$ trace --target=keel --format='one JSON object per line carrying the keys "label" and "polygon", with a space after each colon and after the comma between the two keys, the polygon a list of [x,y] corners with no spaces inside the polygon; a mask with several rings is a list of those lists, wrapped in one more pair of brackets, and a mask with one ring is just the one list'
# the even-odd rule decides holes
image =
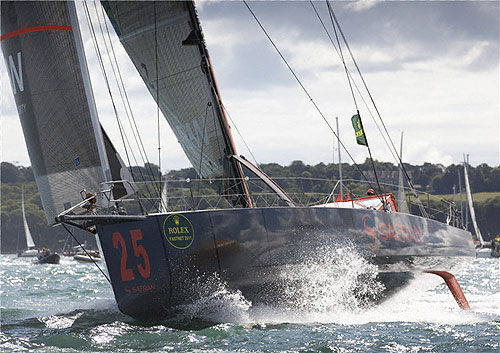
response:
{"label": "keel", "polygon": [[443,271],[424,271],[425,273],[429,273],[434,274],[440,276],[444,280],[456,301],[459,306],[462,310],[470,310],[469,304],[457,280],[451,273]]}

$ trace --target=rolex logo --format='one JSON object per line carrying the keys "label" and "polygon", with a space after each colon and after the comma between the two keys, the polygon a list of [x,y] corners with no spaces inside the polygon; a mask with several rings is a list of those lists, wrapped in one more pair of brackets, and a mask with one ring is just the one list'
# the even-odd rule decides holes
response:
{"label": "rolex logo", "polygon": [[191,223],[187,217],[181,214],[170,214],[165,220],[163,224],[163,233],[166,239],[174,248],[182,250],[188,248],[193,243],[194,239],[194,231],[193,227]]}

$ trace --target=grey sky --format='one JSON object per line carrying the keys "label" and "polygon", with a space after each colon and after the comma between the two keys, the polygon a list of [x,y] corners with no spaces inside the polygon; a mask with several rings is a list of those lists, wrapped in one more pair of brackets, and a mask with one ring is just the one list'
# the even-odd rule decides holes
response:
{"label": "grey sky", "polygon": [[[404,159],[411,163],[431,162],[444,164],[459,163],[464,152],[470,154],[472,164],[484,163],[499,165],[499,2],[365,2],[334,2],[333,7],[394,142],[399,145],[399,132],[405,131]],[[331,162],[333,136],[253,19],[243,3],[237,2],[197,2],[200,18],[223,100],[233,120],[259,162],[277,162],[283,164],[299,159],[307,163]],[[328,40],[308,1],[248,2],[332,125],[336,115],[340,120],[341,137],[356,161],[363,162],[367,155],[366,148],[356,145],[350,119],[355,110],[340,60]],[[130,89],[128,93],[137,118],[141,121],[141,131],[151,160],[156,161],[156,107],[122,49],[118,54]],[[1,65],[2,83],[2,160],[29,164],[20,126],[4,65]],[[98,68],[84,17],[80,18],[100,119],[120,151],[121,145],[113,114]],[[166,123],[162,122],[162,169],[176,169],[190,166]],[[375,159],[394,162],[373,121],[363,106],[360,111]],[[314,3],[328,28],[331,28],[324,1]],[[240,154],[249,155],[233,126],[232,130]]]}

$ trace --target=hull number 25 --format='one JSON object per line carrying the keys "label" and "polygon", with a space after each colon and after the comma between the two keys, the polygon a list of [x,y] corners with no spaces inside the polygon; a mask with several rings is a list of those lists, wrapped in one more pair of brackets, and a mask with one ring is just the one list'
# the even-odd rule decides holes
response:
{"label": "hull number 25", "polygon": [[[148,255],[145,248],[137,243],[143,239],[142,233],[140,229],[130,230],[130,235],[132,243],[134,256],[143,258],[144,264],[140,263],[136,267],[140,275],[144,278],[148,278],[150,275],[150,264]],[[121,248],[121,263],[120,267],[121,271],[121,279],[123,282],[127,281],[131,281],[135,279],[134,274],[132,268],[127,268],[127,250],[125,241],[122,235],[118,232],[114,232],[112,236],[113,248],[118,249],[119,244]]]}

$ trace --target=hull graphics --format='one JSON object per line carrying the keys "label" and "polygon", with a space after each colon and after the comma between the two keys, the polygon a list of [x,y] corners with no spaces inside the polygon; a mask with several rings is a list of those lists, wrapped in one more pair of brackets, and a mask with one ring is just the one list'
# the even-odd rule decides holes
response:
{"label": "hull graphics", "polygon": [[475,258],[471,233],[435,221],[411,215],[368,210],[327,208],[295,207],[212,210],[150,215],[143,220],[121,222],[117,220],[97,221],[97,230],[119,309],[129,316],[153,318],[171,316],[176,306],[187,304],[204,294],[203,282],[214,274],[231,288],[241,291],[244,297],[253,303],[284,304],[290,298],[282,298],[283,286],[290,286],[282,272],[312,261],[316,256],[328,254],[340,246],[348,246],[377,267],[377,279],[385,286],[378,299],[383,298],[408,283],[416,273],[425,270],[452,271]]}

